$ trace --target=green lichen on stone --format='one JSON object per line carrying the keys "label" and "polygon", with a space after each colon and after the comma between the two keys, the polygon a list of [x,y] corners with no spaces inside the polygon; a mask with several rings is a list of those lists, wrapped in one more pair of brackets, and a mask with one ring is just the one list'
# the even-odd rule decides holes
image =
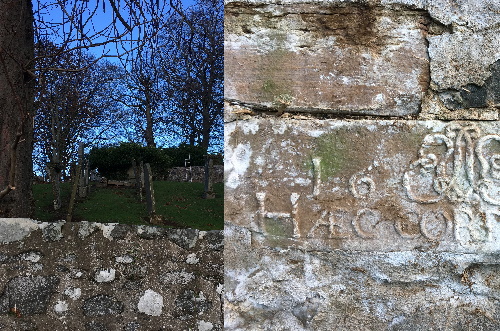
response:
{"label": "green lichen on stone", "polygon": [[319,139],[317,147],[317,155],[315,156],[321,158],[321,179],[325,180],[329,177],[333,177],[344,170],[351,162],[349,155],[348,144],[346,137],[333,134],[324,136]]}
{"label": "green lichen on stone", "polygon": [[328,178],[354,174],[369,165],[367,155],[370,150],[371,141],[364,139],[365,133],[364,128],[350,128],[352,129],[337,130],[333,133],[320,136],[317,140],[315,151],[311,158],[320,158],[321,173],[321,180],[327,180]]}
{"label": "green lichen on stone", "polygon": [[269,79],[265,81],[264,82],[262,85],[262,89],[265,93],[272,94],[277,90],[277,86],[275,82],[273,80]]}
{"label": "green lichen on stone", "polygon": [[262,95],[264,101],[276,103],[276,101],[285,99],[290,101],[293,100],[292,92],[289,86],[291,86],[292,82],[284,81],[282,77],[283,70],[287,67],[286,61],[290,56],[289,51],[278,47],[268,53],[266,57],[262,59],[260,65],[259,76],[262,77],[262,83],[258,92]]}
{"label": "green lichen on stone", "polygon": [[278,219],[266,217],[267,218],[264,218],[265,229],[266,233],[272,236],[281,237],[291,237],[293,234],[293,229],[289,223],[285,221]]}

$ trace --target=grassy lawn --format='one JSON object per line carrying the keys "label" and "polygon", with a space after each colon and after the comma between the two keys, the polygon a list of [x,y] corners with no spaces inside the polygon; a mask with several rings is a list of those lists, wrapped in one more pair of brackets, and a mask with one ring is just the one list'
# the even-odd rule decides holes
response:
{"label": "grassy lawn", "polygon": [[[163,216],[163,225],[176,228],[185,227],[196,228],[202,230],[223,229],[223,183],[214,184],[216,199],[202,199],[203,189],[203,183],[187,183],[156,181],[154,185],[157,214]],[[93,187],[88,198],[77,202],[74,209],[73,221],[108,222],[130,224],[146,224],[147,214],[145,203],[140,203],[136,197],[134,188],[114,187],[99,188]],[[52,193],[50,184],[35,184],[33,190],[35,201],[35,219],[42,221],[52,221],[66,219],[71,187],[69,183],[63,183],[61,188],[63,205],[61,211],[55,212],[52,207]]]}

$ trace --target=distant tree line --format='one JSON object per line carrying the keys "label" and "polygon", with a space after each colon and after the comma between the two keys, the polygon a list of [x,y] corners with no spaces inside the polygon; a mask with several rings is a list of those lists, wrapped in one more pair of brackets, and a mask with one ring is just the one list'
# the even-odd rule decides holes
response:
{"label": "distant tree line", "polygon": [[178,147],[164,148],[157,148],[149,146],[144,146],[134,143],[122,143],[118,145],[94,148],[89,153],[89,161],[90,169],[97,169],[100,174],[109,179],[123,180],[128,178],[127,171],[131,168],[134,161],[138,166],[141,162],[150,164],[155,177],[167,177],[170,167],[182,167],[186,166],[186,159],[189,159],[189,165],[194,166],[203,166],[205,162],[205,158],[206,150],[201,146],[197,146],[182,144]]}

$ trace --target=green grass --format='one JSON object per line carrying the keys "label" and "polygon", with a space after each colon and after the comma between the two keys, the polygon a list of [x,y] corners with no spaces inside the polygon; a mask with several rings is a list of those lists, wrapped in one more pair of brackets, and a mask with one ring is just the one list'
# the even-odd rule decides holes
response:
{"label": "green grass", "polygon": [[223,183],[218,183],[214,184],[215,199],[202,199],[204,188],[203,183],[185,183],[160,181],[154,183],[156,207],[157,213],[165,217],[166,224],[175,227],[175,223],[189,227],[204,230],[223,229]]}
{"label": "green grass", "polygon": [[[163,225],[176,228],[185,227],[196,228],[202,230],[223,229],[223,183],[214,184],[216,199],[202,199],[203,183],[186,183],[155,181],[154,185],[157,214],[163,217]],[[130,224],[147,224],[147,214],[145,203],[140,203],[136,197],[134,188],[114,187],[99,188],[93,187],[89,197],[83,200],[76,200],[73,221],[107,222]],[[62,183],[61,192],[63,207],[57,212],[53,210],[51,184],[35,184],[33,188],[35,203],[35,219],[42,221],[53,221],[66,219],[71,187],[69,183]]]}

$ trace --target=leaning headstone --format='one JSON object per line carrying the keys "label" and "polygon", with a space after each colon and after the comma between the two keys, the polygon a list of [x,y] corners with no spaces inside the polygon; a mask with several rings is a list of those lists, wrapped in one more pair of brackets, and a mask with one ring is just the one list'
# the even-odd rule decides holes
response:
{"label": "leaning headstone", "polygon": [[213,158],[209,155],[205,155],[205,168],[204,189],[204,199],[213,199],[215,198],[215,194],[213,190],[212,179],[213,175]]}
{"label": "leaning headstone", "polygon": [[143,161],[141,161],[139,165],[139,169],[140,179],[139,185],[140,185],[138,190],[140,191],[140,198],[142,202],[144,200],[145,186],[144,166],[144,165]]}
{"label": "leaning headstone", "polygon": [[85,186],[85,168],[83,156],[83,144],[80,144],[80,146],[78,149],[78,170],[76,171],[80,172],[78,179],[78,196],[81,198],[85,198],[87,195],[87,189]]}
{"label": "leaning headstone", "polygon": [[89,193],[89,187],[90,173],[89,164],[88,160],[86,160],[85,165],[84,178],[84,182],[86,194],[87,196]]}
{"label": "leaning headstone", "polygon": [[155,206],[155,202],[153,185],[152,174],[151,168],[149,163],[144,164],[144,171],[143,175],[144,179],[145,197],[148,214],[150,223],[155,224],[159,224],[160,217],[156,215]]}
{"label": "leaning headstone", "polygon": [[83,151],[84,147],[83,143],[79,143],[79,161],[77,166],[76,175],[76,176],[72,185],[72,189],[71,194],[66,221],[71,223],[74,204],[76,197],[77,191],[80,185],[79,185],[81,174],[82,169]]}

